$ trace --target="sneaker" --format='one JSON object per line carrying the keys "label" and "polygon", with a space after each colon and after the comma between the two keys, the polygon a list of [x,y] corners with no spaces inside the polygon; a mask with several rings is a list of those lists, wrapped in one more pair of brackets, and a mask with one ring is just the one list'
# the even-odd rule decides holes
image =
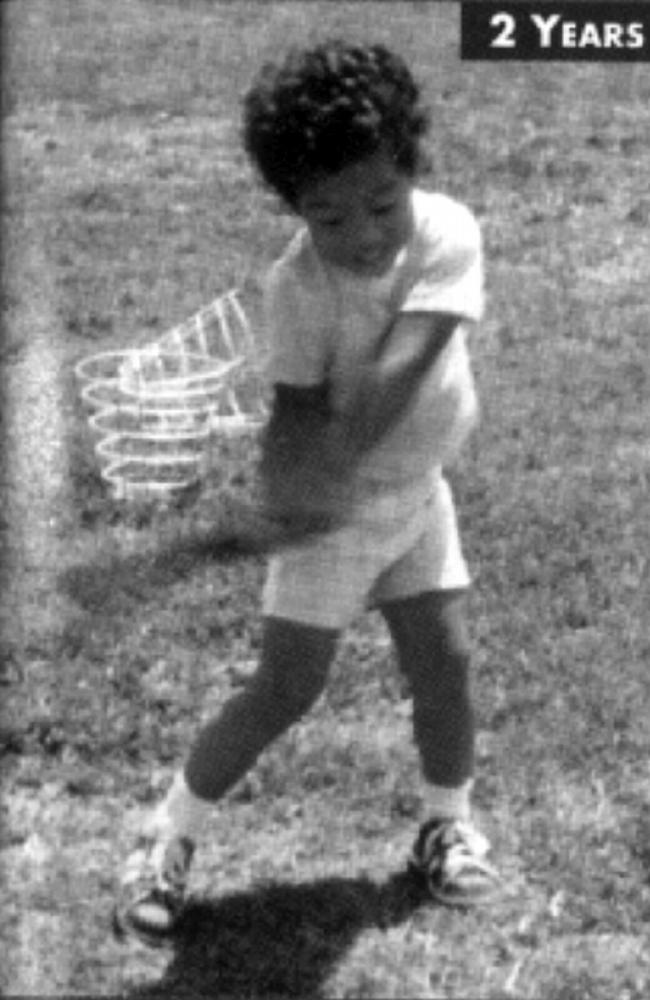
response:
{"label": "sneaker", "polygon": [[468,907],[485,901],[494,895],[500,881],[498,873],[485,859],[489,849],[489,841],[469,823],[451,819],[431,819],[423,825],[415,842],[409,866],[412,871],[424,878],[428,892],[437,901],[451,906]]}
{"label": "sneaker", "polygon": [[158,837],[142,836],[135,849],[127,859],[121,883],[121,897],[114,913],[114,928],[119,937],[123,937],[130,932],[151,945],[164,944],[178,925],[184,906],[187,880],[194,851],[194,843],[186,838],[162,839]]}

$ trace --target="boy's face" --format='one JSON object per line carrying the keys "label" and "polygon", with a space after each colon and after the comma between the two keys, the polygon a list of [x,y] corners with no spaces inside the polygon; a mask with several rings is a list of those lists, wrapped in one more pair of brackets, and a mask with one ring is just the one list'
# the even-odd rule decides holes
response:
{"label": "boy's face", "polygon": [[299,194],[297,207],[309,230],[316,249],[323,260],[359,276],[378,277],[388,270],[398,253],[411,236],[413,222],[411,202],[412,178],[398,169],[386,153],[381,151],[342,169],[339,173],[323,176],[307,183]]}

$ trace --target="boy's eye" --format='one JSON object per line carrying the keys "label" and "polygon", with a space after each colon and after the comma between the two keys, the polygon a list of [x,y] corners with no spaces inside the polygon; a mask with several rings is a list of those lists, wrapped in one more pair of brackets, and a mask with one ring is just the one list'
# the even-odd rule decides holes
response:
{"label": "boy's eye", "polygon": [[318,220],[319,224],[324,227],[329,228],[335,228],[339,226],[343,223],[343,219],[338,217],[328,217],[326,218],[322,218]]}

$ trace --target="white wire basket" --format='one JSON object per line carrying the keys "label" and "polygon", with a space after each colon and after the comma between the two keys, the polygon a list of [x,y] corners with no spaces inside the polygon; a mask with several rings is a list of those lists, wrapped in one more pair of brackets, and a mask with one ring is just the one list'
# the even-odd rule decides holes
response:
{"label": "white wire basket", "polygon": [[162,499],[199,481],[210,467],[217,437],[253,433],[263,424],[267,416],[261,372],[254,337],[236,293],[233,289],[155,341],[138,348],[100,352],[78,362],[75,370],[102,476],[117,499],[153,498]]}

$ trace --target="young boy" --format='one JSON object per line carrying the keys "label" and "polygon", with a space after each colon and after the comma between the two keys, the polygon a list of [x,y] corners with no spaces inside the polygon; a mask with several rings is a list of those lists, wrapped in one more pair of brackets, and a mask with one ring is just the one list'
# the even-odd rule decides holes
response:
{"label": "young boy", "polygon": [[263,446],[262,473],[268,512],[288,525],[303,524],[305,533],[271,557],[263,601],[264,623],[261,662],[252,680],[200,731],[188,759],[127,866],[124,897],[117,912],[119,925],[155,943],[171,933],[180,915],[191,858],[209,808],[242,777],[263,750],[311,707],[323,689],[339,633],[367,607],[379,608],[387,623],[412,692],[414,735],[421,756],[428,816],[415,841],[412,862],[437,901],[465,905],[488,895],[498,880],[486,857],[488,842],[470,823],[470,804],[473,764],[473,721],[468,689],[469,650],[462,602],[469,580],[458,537],[453,499],[441,469],[454,458],[475,419],[476,399],[466,346],[466,328],[481,317],[482,277],[479,230],[471,212],[449,198],[416,188],[420,140],[426,127],[417,89],[404,62],[382,46],[349,45],[334,39],[304,52],[292,52],[281,66],[265,66],[245,101],[245,145],[264,180],[305,223],[271,271],[268,286],[268,322],[274,403]]}

